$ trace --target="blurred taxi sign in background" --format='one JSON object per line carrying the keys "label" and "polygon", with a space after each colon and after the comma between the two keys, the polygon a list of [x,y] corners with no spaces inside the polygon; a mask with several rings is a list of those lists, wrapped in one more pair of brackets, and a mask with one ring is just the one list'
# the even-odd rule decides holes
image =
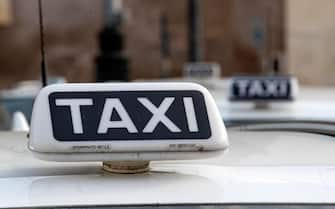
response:
{"label": "blurred taxi sign in background", "polygon": [[229,99],[232,101],[250,101],[257,102],[261,101],[265,102],[274,101],[290,101],[295,99],[297,95],[298,91],[298,84],[297,79],[287,76],[241,76],[231,78],[230,83],[230,94]]}
{"label": "blurred taxi sign in background", "polygon": [[220,80],[221,72],[221,68],[219,64],[217,63],[196,62],[195,62],[191,62],[193,63],[188,63],[184,65],[183,72],[183,76],[185,80],[193,81],[203,85],[211,89],[215,87],[213,81],[215,81]]}
{"label": "blurred taxi sign in background", "polygon": [[208,63],[201,62],[197,63],[187,63],[184,67],[184,72],[183,70],[184,76],[185,78],[194,79],[219,79],[221,74],[221,69],[219,64],[215,63]]}
{"label": "blurred taxi sign in background", "polygon": [[213,98],[205,88],[197,84],[187,83],[111,83],[109,84],[67,84],[51,85],[41,90],[35,101],[32,117],[29,147],[37,157],[48,160],[63,161],[116,161],[125,160],[132,161],[200,158],[208,156],[221,151],[228,146],[228,141],[225,128]]}

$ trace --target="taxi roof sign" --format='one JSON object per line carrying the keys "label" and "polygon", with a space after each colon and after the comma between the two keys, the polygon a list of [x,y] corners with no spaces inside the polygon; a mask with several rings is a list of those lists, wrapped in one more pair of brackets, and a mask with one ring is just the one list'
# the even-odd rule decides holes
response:
{"label": "taxi roof sign", "polygon": [[32,115],[29,148],[38,158],[54,161],[116,161],[125,160],[134,161],[188,159],[207,157],[223,150],[228,146],[227,134],[221,117],[212,96],[205,88],[197,84],[187,83],[107,83],[102,84],[57,84],[48,86],[41,90],[35,101]]}
{"label": "taxi roof sign", "polygon": [[194,63],[189,63],[185,64],[183,72],[183,74],[185,78],[194,79],[219,79],[221,74],[221,69],[220,65],[216,63],[196,62]]}
{"label": "taxi roof sign", "polygon": [[232,101],[241,101],[262,102],[285,101],[291,101],[295,99],[298,93],[298,82],[296,78],[288,76],[239,76],[231,78],[229,86],[230,90],[230,94],[229,99]]}

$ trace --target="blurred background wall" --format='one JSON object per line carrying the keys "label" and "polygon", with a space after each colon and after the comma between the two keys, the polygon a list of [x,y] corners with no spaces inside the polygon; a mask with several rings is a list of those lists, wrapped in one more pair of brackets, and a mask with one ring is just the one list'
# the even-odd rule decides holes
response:
{"label": "blurred background wall", "polygon": [[[223,0],[201,0],[201,20],[202,24],[201,45],[203,52],[203,61],[220,63],[223,76],[247,74],[273,73],[273,63],[275,59],[280,61],[280,72],[296,74],[302,82],[312,84],[334,84],[332,76],[335,72],[333,68],[335,64],[335,49],[332,45],[332,40],[335,35],[335,25],[332,21],[334,15],[335,1],[331,0]],[[123,7],[124,18],[122,29],[125,39],[125,50],[130,62],[130,79],[157,78],[161,76],[162,59],[161,52],[161,29],[162,17],[165,17],[170,49],[168,77],[174,77],[181,76],[183,65],[188,61],[187,0],[123,0]],[[64,76],[71,82],[87,82],[94,81],[96,73],[95,59],[99,52],[98,36],[104,24],[102,0],[59,0],[55,1],[43,0],[44,12],[47,62],[49,74]],[[16,81],[28,79],[38,79],[40,66],[38,19],[37,0],[0,0],[0,88],[6,87]]]}
{"label": "blurred background wall", "polygon": [[[96,37],[101,27],[101,14],[102,6],[100,1],[82,0],[60,0],[54,1],[48,0],[43,2],[46,40],[47,61],[49,74],[66,76],[70,81],[90,81],[94,80],[94,68],[93,61],[97,50]],[[9,4],[11,19],[10,24],[0,24],[0,87],[5,87],[16,81],[28,79],[38,79],[40,66],[38,13],[36,0],[11,0],[6,3],[2,3],[4,7]]]}
{"label": "blurred background wall", "polygon": [[288,67],[290,72],[299,76],[300,81],[310,84],[322,84],[335,85],[335,46],[334,42],[335,38],[335,24],[334,20],[335,16],[335,0],[320,0],[316,1],[312,0],[287,0],[287,33],[288,59]]}
{"label": "blurred background wall", "polygon": [[[204,54],[204,61],[211,62],[219,62],[222,68],[222,75],[259,73],[270,68],[273,57],[284,53],[285,48],[284,39],[284,1],[272,0],[200,0],[202,20],[202,46]],[[171,39],[171,59],[172,63],[171,76],[180,76],[183,65],[187,60],[187,0],[125,0],[127,11],[129,18],[126,25],[125,31],[127,35],[127,50],[132,62],[132,78],[141,78],[148,77],[153,78],[159,76],[160,60],[159,19],[163,15],[167,15],[168,29]]]}

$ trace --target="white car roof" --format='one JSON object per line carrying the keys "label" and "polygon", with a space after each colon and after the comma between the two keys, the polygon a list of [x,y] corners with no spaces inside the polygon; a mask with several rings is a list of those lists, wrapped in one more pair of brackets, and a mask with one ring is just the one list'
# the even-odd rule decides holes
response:
{"label": "white car roof", "polygon": [[28,150],[26,133],[0,132],[0,208],[9,207],[83,206],[116,205],[139,205],[194,204],[265,203],[335,203],[335,161],[333,154],[335,142],[333,137],[304,133],[282,132],[245,132],[233,131],[228,133],[230,138],[231,148],[224,155],[211,159],[194,161],[164,162],[152,162],[150,173],[127,175],[104,173],[101,169],[101,163],[67,163],[45,162],[34,158]]}

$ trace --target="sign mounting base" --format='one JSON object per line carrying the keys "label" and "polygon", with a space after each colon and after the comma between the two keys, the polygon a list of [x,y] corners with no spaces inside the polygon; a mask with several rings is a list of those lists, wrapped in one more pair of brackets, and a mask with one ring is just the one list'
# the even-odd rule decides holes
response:
{"label": "sign mounting base", "polygon": [[149,170],[149,161],[105,161],[107,162],[103,162],[103,170],[110,173],[125,174],[132,174],[148,172]]}

